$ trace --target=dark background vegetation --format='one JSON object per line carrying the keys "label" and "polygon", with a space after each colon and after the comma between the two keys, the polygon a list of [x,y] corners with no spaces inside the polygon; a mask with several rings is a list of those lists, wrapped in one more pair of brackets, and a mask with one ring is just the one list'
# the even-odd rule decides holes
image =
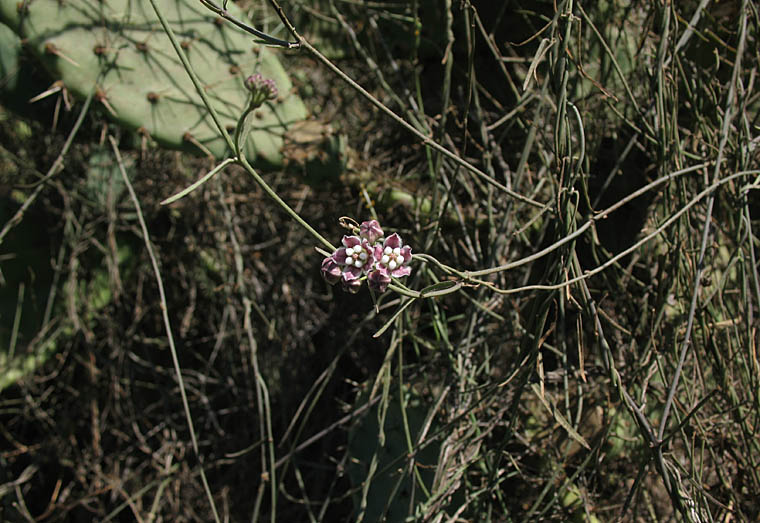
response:
{"label": "dark background vegetation", "polygon": [[[358,83],[421,131],[504,186],[545,206],[530,206],[420,143],[307,52],[281,51],[280,57],[314,116],[348,138],[347,167],[341,175],[315,180],[296,163],[264,175],[269,184],[317,230],[337,244],[341,215],[364,220],[376,213],[387,233],[397,231],[412,248],[462,272],[503,265],[555,245],[549,253],[530,263],[484,276],[453,294],[413,302],[381,337],[373,337],[400,306],[392,292],[375,305],[366,288],[352,296],[322,282],[315,239],[283,213],[243,171],[234,167],[171,207],[159,204],[214,166],[206,159],[147,146],[109,122],[102,108],[94,105],[56,177],[40,181],[58,155],[82,104],[79,100],[50,127],[57,97],[0,110],[0,172],[3,224],[42,182],[36,201],[1,242],[0,263],[6,282],[32,275],[24,291],[24,320],[15,350],[34,352],[53,339],[57,350],[43,366],[4,389],[0,398],[0,519],[11,521],[213,521],[200,473],[202,468],[223,521],[526,521],[748,521],[760,518],[760,395],[757,310],[760,300],[756,250],[758,151],[758,10],[752,2],[378,1],[292,1],[281,5],[302,34]],[[132,201],[125,189],[105,135],[117,136],[157,254],[201,458],[193,450],[161,313],[160,298]],[[406,286],[417,290],[454,276],[418,259]],[[285,35],[268,1],[245,2],[255,27]],[[694,166],[694,171],[669,178],[603,219],[597,213],[663,176]],[[2,336],[18,305],[19,286],[4,285]],[[595,225],[568,243],[556,244],[593,218]],[[620,255],[606,270],[564,285]],[[52,288],[56,307],[45,311]]]}

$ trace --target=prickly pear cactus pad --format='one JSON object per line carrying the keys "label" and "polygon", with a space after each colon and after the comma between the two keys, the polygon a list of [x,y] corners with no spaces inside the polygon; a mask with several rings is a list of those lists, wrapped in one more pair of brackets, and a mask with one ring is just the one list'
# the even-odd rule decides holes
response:
{"label": "prickly pear cactus pad", "polygon": [[[21,3],[14,0],[0,0],[0,20],[15,30],[54,77],[61,80],[70,92],[81,98],[96,90],[96,99],[116,121],[128,128],[148,135],[164,147],[210,153],[219,158],[227,154],[226,146],[164,32],[149,2],[134,0],[33,0]],[[221,20],[195,0],[172,0],[161,3],[162,9],[226,127],[232,130],[246,106],[248,94],[242,83],[248,75],[256,72],[275,81],[280,95],[257,110],[253,127],[245,148],[248,159],[259,165],[281,165],[282,137],[290,124],[306,119],[307,112],[303,102],[292,91],[292,83],[273,51],[254,43],[250,35]],[[230,2],[228,11],[238,18],[245,19],[245,15]]]}

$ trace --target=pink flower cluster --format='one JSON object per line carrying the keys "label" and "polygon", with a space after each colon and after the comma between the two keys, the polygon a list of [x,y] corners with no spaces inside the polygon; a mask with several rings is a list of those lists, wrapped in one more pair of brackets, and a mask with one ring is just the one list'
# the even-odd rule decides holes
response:
{"label": "pink flower cluster", "polygon": [[377,220],[361,222],[359,235],[343,236],[342,246],[331,255],[323,260],[321,268],[322,275],[326,281],[332,285],[340,282],[344,290],[353,293],[358,292],[365,275],[369,285],[375,291],[384,292],[392,279],[407,276],[411,273],[410,262],[412,258],[411,246],[404,245],[400,236],[396,232],[386,238]]}

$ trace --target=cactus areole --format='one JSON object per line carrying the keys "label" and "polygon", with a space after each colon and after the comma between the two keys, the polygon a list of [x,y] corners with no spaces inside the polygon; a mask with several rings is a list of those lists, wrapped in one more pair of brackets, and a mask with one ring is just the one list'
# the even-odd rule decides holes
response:
{"label": "cactus areole", "polygon": [[[113,119],[127,128],[146,133],[162,146],[208,154],[221,158],[231,153],[228,149],[149,3],[130,0],[110,0],[106,2],[39,0],[21,3],[14,0],[0,0],[0,19],[20,36],[56,80],[61,80],[68,91],[81,99],[96,91],[96,99]],[[241,113],[246,109],[250,95],[244,84],[247,77],[255,73],[272,80],[278,89],[278,97],[266,100],[257,110],[245,149],[247,158],[260,166],[279,166],[282,162],[283,135],[291,124],[304,120],[307,116],[305,105],[293,91],[292,83],[273,51],[253,42],[250,36],[222,20],[194,0],[175,0],[162,3],[163,12],[226,128],[233,129]],[[240,19],[246,17],[231,3],[229,11]],[[48,86],[39,86],[42,93]]]}

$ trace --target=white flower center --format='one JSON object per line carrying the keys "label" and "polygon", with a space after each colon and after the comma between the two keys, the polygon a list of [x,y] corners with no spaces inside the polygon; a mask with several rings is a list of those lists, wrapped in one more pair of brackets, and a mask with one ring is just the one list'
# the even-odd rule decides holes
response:
{"label": "white flower center", "polygon": [[401,247],[391,248],[390,246],[386,246],[383,251],[383,255],[380,261],[382,264],[386,266],[392,271],[402,266],[407,260],[401,253]]}
{"label": "white flower center", "polygon": [[367,252],[362,245],[357,245],[353,247],[348,247],[345,249],[346,257],[345,261],[345,265],[350,266],[358,268],[362,268],[365,264],[369,257]]}

